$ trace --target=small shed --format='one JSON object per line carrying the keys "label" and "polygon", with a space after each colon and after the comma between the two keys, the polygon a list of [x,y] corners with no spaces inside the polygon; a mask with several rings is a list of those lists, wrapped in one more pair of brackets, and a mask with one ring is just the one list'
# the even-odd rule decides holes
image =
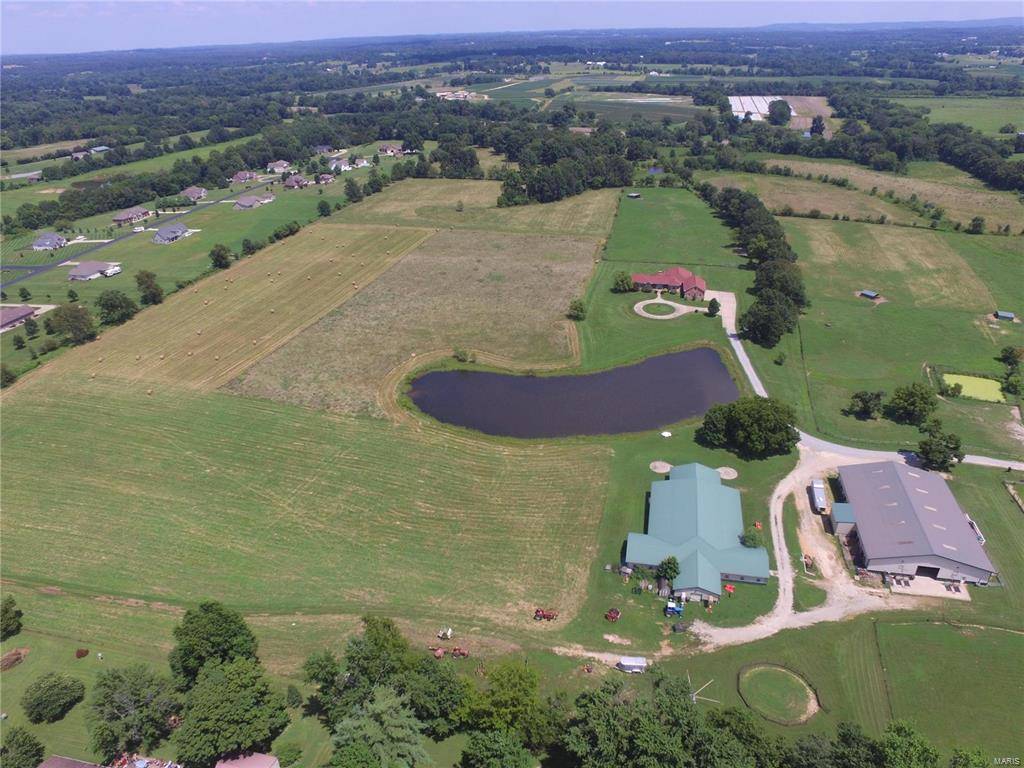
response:
{"label": "small shed", "polygon": [[836,502],[832,505],[831,514],[831,521],[832,533],[837,536],[846,536],[854,529],[855,521],[852,504],[845,502]]}
{"label": "small shed", "polygon": [[861,296],[870,300],[875,300],[879,298],[880,294],[873,290],[863,289],[859,292]]}
{"label": "small shed", "polygon": [[824,479],[816,478],[812,480],[811,488],[815,510],[820,513],[827,510],[827,497]]}
{"label": "small shed", "polygon": [[641,674],[645,672],[649,663],[645,657],[621,657],[616,666],[618,670],[631,674]]}
{"label": "small shed", "polygon": [[1010,311],[1000,310],[996,310],[994,314],[995,318],[999,320],[1009,321],[1011,322],[1015,321],[1015,313]]}

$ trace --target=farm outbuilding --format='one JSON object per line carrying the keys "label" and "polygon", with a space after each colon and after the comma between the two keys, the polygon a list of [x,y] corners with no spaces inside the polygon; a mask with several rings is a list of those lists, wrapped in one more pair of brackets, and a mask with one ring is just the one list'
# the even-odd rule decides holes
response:
{"label": "farm outbuilding", "polygon": [[879,298],[880,294],[873,290],[863,289],[859,292],[861,296],[870,300],[875,300]]}
{"label": "farm outbuilding", "polygon": [[839,467],[839,473],[842,485],[852,511],[853,522],[852,531],[863,567],[871,571],[908,576],[922,576],[949,581],[987,584],[996,572],[980,541],[979,536],[942,477],[935,473],[890,461]]}
{"label": "farm outbuilding", "polygon": [[995,318],[999,320],[1010,321],[1015,321],[1015,313],[1009,311],[1001,310],[997,310],[994,314]]}
{"label": "farm outbuilding", "polygon": [[686,599],[718,598],[722,594],[722,580],[764,584],[769,578],[768,553],[763,547],[745,547],[739,541],[744,529],[739,490],[722,485],[721,477],[715,469],[694,463],[671,468],[668,480],[655,481],[651,485],[647,530],[646,534],[628,533],[626,545],[625,562],[633,566],[655,567],[668,557],[675,556],[681,571],[671,583],[671,594]]}
{"label": "farm outbuilding", "polygon": [[847,502],[837,502],[832,505],[831,514],[831,523],[832,533],[839,537],[846,537],[854,529],[855,521],[852,505]]}

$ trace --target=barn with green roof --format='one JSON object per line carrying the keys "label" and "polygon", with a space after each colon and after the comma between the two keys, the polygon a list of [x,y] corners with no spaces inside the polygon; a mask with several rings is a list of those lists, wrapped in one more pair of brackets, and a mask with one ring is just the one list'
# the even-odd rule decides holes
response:
{"label": "barn with green roof", "polygon": [[667,557],[675,556],[681,569],[670,587],[674,595],[688,598],[721,597],[722,580],[765,584],[769,576],[768,552],[762,547],[752,548],[742,546],[743,520],[739,490],[723,485],[717,470],[695,463],[673,467],[667,479],[653,482],[650,493],[647,533],[629,533],[626,542],[625,562],[633,566],[655,567]]}

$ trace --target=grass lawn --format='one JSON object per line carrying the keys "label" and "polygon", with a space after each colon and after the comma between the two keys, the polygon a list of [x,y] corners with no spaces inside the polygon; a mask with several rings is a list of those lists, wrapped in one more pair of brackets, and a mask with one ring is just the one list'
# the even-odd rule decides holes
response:
{"label": "grass lawn", "polygon": [[1006,396],[1002,393],[1000,382],[992,379],[974,376],[954,374],[943,374],[942,378],[951,386],[959,384],[962,388],[964,397],[991,402],[1001,403],[1006,401]]}
{"label": "grass lawn", "polygon": [[[879,622],[878,640],[891,698],[894,717],[908,720],[929,736],[935,746],[945,752],[966,744],[981,746],[987,760],[1020,753],[1024,745],[1024,711],[1020,706],[1020,694],[1024,687],[1024,636],[1003,630],[924,623],[905,624]],[[970,711],[969,725],[965,729],[964,710]]]}
{"label": "grass lawn", "polygon": [[799,611],[807,611],[824,603],[827,597],[827,593],[820,585],[820,580],[807,575],[804,568],[802,551],[798,534],[798,511],[791,496],[785,502],[783,512],[784,535],[792,563],[795,575],[794,582],[794,610]]}
{"label": "grass lawn", "polygon": [[[799,256],[812,305],[800,320],[800,333],[785,336],[779,346],[769,351],[750,344],[747,348],[770,392],[795,406],[801,423],[813,432],[851,444],[899,448],[915,446],[920,437],[915,427],[897,425],[887,420],[863,421],[842,414],[853,391],[879,389],[891,392],[895,385],[923,380],[926,364],[998,377],[1003,368],[995,358],[1004,345],[1024,345],[1024,332],[1019,325],[998,324],[985,315],[998,306],[1012,305],[1021,273],[1017,239],[993,236],[972,236],[856,223],[790,219],[783,222],[790,241]],[[947,428],[962,436],[967,451],[1011,458],[1019,455],[1020,447],[1009,426],[1012,416],[1009,406],[960,398],[941,402],[938,414]],[[878,290],[887,301],[877,305],[855,295],[862,287]],[[771,364],[780,351],[787,353],[784,366]]]}
{"label": "grass lawn", "polygon": [[976,98],[947,97],[929,98],[897,98],[892,100],[912,108],[925,107],[929,109],[928,120],[933,123],[963,123],[984,133],[999,136],[999,128],[1009,123],[1015,124],[1020,129],[1024,112],[1024,97],[997,97]]}
{"label": "grass lawn", "polygon": [[793,723],[803,720],[813,694],[809,691],[807,686],[797,675],[790,671],[777,666],[764,665],[751,667],[741,673],[738,680],[739,689],[749,706],[769,720]]}

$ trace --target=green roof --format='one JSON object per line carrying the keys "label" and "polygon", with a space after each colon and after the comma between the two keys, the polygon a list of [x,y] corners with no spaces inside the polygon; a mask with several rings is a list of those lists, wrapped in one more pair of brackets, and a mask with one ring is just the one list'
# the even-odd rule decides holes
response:
{"label": "green roof", "polygon": [[655,481],[651,487],[647,533],[630,533],[627,538],[625,562],[654,567],[668,556],[675,556],[679,562],[680,574],[673,582],[673,591],[701,590],[720,596],[722,573],[768,579],[768,557],[765,548],[745,548],[739,541],[743,528],[740,494],[737,490],[723,485],[716,470],[695,463],[673,467],[667,480]]}
{"label": "green roof", "polygon": [[835,502],[832,506],[831,514],[834,522],[839,523],[846,523],[855,524],[856,521],[854,516],[853,505],[847,502]]}

